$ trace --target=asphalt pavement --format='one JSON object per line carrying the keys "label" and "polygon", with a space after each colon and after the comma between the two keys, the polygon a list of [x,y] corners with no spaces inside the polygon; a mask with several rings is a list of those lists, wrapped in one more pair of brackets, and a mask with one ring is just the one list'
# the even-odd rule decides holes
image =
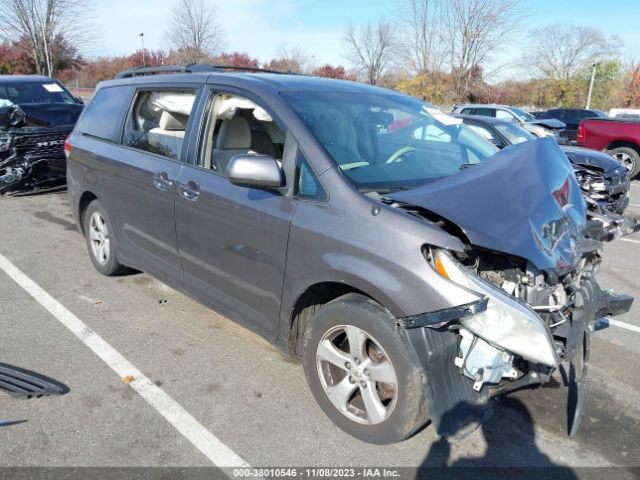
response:
{"label": "asphalt pavement", "polygon": [[[235,458],[253,467],[383,466],[392,467],[441,466],[445,465],[504,467],[561,466],[579,473],[579,467],[640,467],[640,379],[637,373],[640,360],[640,302],[618,319],[621,323],[596,333],[592,347],[589,393],[582,428],[575,437],[567,437],[566,393],[557,380],[540,390],[518,392],[502,400],[485,426],[457,443],[439,439],[429,425],[410,440],[394,445],[378,446],[361,442],[340,431],[323,414],[308,390],[301,365],[286,358],[263,339],[143,273],[114,278],[101,277],[91,266],[82,236],[72,223],[66,193],[0,199],[0,255],[49,296],[38,301],[10,275],[0,269],[0,361],[41,373],[67,385],[69,392],[61,396],[26,400],[0,394],[0,467],[29,466],[63,466],[86,467],[109,466],[210,466],[216,458]],[[599,277],[600,285],[640,297],[640,233],[608,244]],[[629,213],[640,218],[640,182],[633,183]],[[134,366],[147,383],[137,383],[118,374]],[[86,326],[86,332],[78,336],[64,319]],[[108,359],[121,354],[123,370],[114,370]],[[90,339],[91,334],[105,342],[100,351]]]}

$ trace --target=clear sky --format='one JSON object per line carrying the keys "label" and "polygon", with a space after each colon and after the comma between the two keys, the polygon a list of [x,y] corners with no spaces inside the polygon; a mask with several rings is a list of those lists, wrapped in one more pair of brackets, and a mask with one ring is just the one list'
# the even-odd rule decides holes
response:
{"label": "clear sky", "polygon": [[[226,50],[245,52],[264,61],[276,56],[279,49],[286,45],[303,47],[309,54],[315,56],[316,63],[345,63],[342,36],[346,23],[360,25],[383,17],[391,19],[396,7],[394,0],[208,0],[217,7],[220,24],[224,26]],[[625,44],[624,56],[640,56],[640,0],[521,0],[527,16],[511,39],[506,39],[505,46],[495,59],[495,65],[505,63],[511,58],[520,58],[528,29],[556,22],[594,26],[608,35],[618,35]],[[96,0],[95,15],[96,22],[95,41],[87,54],[91,56],[129,54],[140,46],[139,32],[144,32],[145,46],[149,48],[168,48],[165,39],[166,24],[171,10],[172,0]]]}

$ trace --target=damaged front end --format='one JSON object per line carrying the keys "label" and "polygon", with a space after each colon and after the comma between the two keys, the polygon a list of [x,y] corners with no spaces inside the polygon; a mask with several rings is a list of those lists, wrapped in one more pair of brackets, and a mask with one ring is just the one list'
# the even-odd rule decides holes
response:
{"label": "damaged front end", "polygon": [[[56,190],[64,188],[66,184],[66,159],[64,151],[64,142],[73,129],[73,123],[64,125],[55,126],[29,115],[19,105],[13,105],[0,110],[0,195],[22,195]],[[79,111],[73,115],[72,123],[76,121]]]}
{"label": "damaged front end", "polygon": [[413,190],[391,194],[385,199],[388,204],[439,225],[451,233],[456,233],[466,244],[464,251],[450,251],[428,245],[423,248],[426,263],[441,277],[475,295],[478,300],[439,311],[398,319],[398,324],[425,365],[427,380],[427,395],[432,421],[440,435],[461,437],[479,425],[490,412],[491,398],[522,388],[544,384],[558,368],[572,373],[569,433],[575,433],[580,423],[585,395],[590,333],[600,317],[625,313],[630,309],[633,298],[603,290],[595,279],[601,259],[602,241],[608,240],[614,227],[603,218],[587,220],[587,209],[571,166],[561,151],[547,139],[502,151],[489,161],[456,175]]}
{"label": "damaged front end", "polygon": [[608,154],[580,147],[562,147],[562,150],[569,159],[574,169],[577,180],[588,205],[588,210],[593,211],[600,210],[622,215],[629,204],[630,179],[629,170]]}

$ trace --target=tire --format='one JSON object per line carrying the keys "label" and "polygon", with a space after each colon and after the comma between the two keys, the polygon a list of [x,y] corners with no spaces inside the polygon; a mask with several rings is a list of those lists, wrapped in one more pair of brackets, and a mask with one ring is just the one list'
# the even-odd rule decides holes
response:
{"label": "tire", "polygon": [[[97,271],[106,276],[115,276],[124,273],[127,269],[118,261],[117,247],[110,222],[104,208],[98,200],[94,200],[88,205],[83,218],[83,228],[90,258]],[[102,250],[100,246],[106,247]]]}
{"label": "tire", "polygon": [[619,147],[606,151],[614,157],[624,165],[630,170],[630,178],[632,179],[636,177],[640,172],[640,153],[635,149],[631,147]]}
{"label": "tire", "polygon": [[[428,416],[424,394],[425,375],[411,347],[397,330],[389,313],[378,304],[365,296],[357,294],[348,294],[337,299],[320,308],[311,319],[304,338],[303,363],[305,374],[311,391],[322,410],[340,429],[361,440],[377,444],[387,444],[401,441],[409,437],[426,423]],[[364,348],[353,350],[361,354],[350,355],[350,343],[355,345],[364,344]],[[360,340],[349,342],[349,338]],[[335,366],[345,361],[341,367]]]}

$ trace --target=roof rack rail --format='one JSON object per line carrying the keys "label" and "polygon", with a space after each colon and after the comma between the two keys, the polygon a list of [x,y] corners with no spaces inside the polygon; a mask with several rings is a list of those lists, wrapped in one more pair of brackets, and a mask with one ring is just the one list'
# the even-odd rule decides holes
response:
{"label": "roof rack rail", "polygon": [[194,64],[190,64],[185,66],[166,66],[144,67],[136,67],[118,73],[115,78],[118,79],[157,74],[178,73],[220,72],[229,71],[272,73],[275,74],[289,74],[293,73],[253,67],[222,65]]}
{"label": "roof rack rail", "polygon": [[226,71],[224,70],[238,71],[243,72],[241,71],[261,73],[284,74],[294,74],[290,71],[284,71],[274,70],[257,67],[238,66],[228,65],[190,65],[186,68],[201,67],[207,67],[214,70],[219,70]]}

